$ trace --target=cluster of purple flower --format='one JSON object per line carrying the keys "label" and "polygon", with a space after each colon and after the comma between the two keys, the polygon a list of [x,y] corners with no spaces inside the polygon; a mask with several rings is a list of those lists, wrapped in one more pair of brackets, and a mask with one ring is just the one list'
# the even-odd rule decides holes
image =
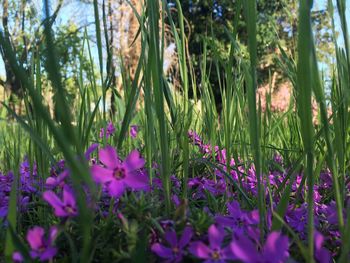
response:
{"label": "cluster of purple flower", "polygon": [[[113,147],[107,145],[105,148],[100,149],[98,154],[99,162],[91,165],[91,173],[96,183],[102,184],[103,188],[111,197],[118,198],[128,189],[135,190],[145,190],[149,189],[149,180],[147,174],[141,171],[145,162],[137,150],[132,151],[123,162],[119,157],[116,151]],[[45,191],[42,194],[42,198],[53,208],[55,216],[66,219],[74,217],[78,215],[78,209],[75,196],[69,181],[70,174],[64,165],[64,161],[60,161],[56,166],[51,169],[51,176],[46,179]],[[57,249],[52,245],[58,234],[58,229],[55,225],[51,227],[49,237],[45,237],[45,232],[42,227],[36,226],[27,232],[27,240],[31,248],[30,255],[32,259],[39,259],[42,261],[51,259],[56,255]],[[0,199],[5,203],[1,207],[1,213],[2,217],[6,217],[7,213],[8,200],[11,189],[11,184],[13,180],[13,174],[9,173],[7,176],[0,174],[1,185],[0,192],[4,197]],[[27,160],[21,164],[21,193],[31,192],[32,193],[38,190],[32,185],[37,179],[29,180],[31,175],[28,162]],[[13,254],[13,260],[17,262],[23,261],[23,255],[18,251]],[[88,156],[99,146],[95,144],[90,147],[85,155]]]}
{"label": "cluster of purple flower", "polygon": [[[32,197],[35,195],[43,198],[53,209],[55,216],[65,219],[72,218],[78,215],[78,209],[75,196],[69,178],[71,173],[66,169],[64,160],[59,161],[58,163],[51,167],[50,175],[45,182],[37,175],[37,169],[35,163],[31,166],[27,158],[20,164],[19,179],[19,189],[21,199],[17,202],[19,209],[24,210]],[[92,160],[91,173],[95,182],[102,185],[104,191],[112,197],[119,198],[127,189],[138,190],[145,190],[149,189],[149,182],[147,172],[141,172],[145,162],[137,150],[132,151],[126,159],[122,161],[117,154],[114,148],[110,146],[107,146],[99,150],[98,156],[99,162]],[[44,228],[36,226],[28,230],[26,238],[30,248],[30,257],[41,261],[50,260],[56,255],[58,249],[54,247],[54,242],[58,234],[58,227],[54,226],[50,227],[49,236],[46,237]],[[8,212],[9,198],[14,178],[14,174],[10,172],[6,175],[0,173],[0,220],[6,224],[6,219]],[[90,155],[98,148],[98,144],[92,144],[85,153],[86,160],[90,161]],[[116,130],[111,122],[107,124],[106,133],[106,138],[110,137]],[[14,262],[23,262],[23,255],[17,251],[13,255]],[[138,126],[132,125],[130,131],[130,137],[136,138],[138,130]],[[100,137],[104,137],[104,129],[101,129]]]}
{"label": "cluster of purple flower", "polygon": [[[29,230],[28,230],[27,234],[26,239],[29,244],[31,250],[30,250],[29,254],[32,259],[38,259],[41,261],[51,260],[55,256],[57,252],[57,248],[54,247],[53,244],[58,234],[58,229],[54,226],[50,228],[49,234],[46,238],[45,234],[45,230],[41,227],[36,226]],[[24,262],[24,257],[20,252],[16,251],[13,255],[13,261],[18,262]]]}
{"label": "cluster of purple flower", "polygon": [[196,258],[204,260],[204,262],[211,263],[225,262],[234,260],[244,262],[258,263],[262,262],[277,263],[282,262],[288,258],[289,254],[288,250],[289,246],[289,242],[287,237],[278,232],[273,232],[269,234],[264,245],[258,249],[258,244],[250,238],[243,234],[237,233],[227,235],[226,230],[222,227],[214,224],[209,227],[207,235],[204,239],[193,238],[193,230],[189,227],[185,228],[179,240],[174,230],[170,230],[165,233],[164,238],[168,246],[158,243],[154,243],[151,248],[154,253],[168,262],[181,262],[184,256],[188,254]]}
{"label": "cluster of purple flower", "polygon": [[[166,220],[172,222],[170,227],[164,227],[162,231],[151,228],[154,238],[149,241],[150,248],[157,256],[167,262],[180,262],[186,259],[193,258],[206,262],[227,262],[236,261],[256,263],[284,262],[291,257],[290,247],[296,246],[294,240],[290,241],[285,232],[272,230],[273,209],[277,206],[281,197],[277,190],[283,183],[288,173],[288,169],[284,168],[283,159],[280,155],[275,155],[273,159],[277,166],[284,169],[272,169],[263,179],[267,211],[265,221],[265,233],[261,234],[259,226],[261,220],[257,209],[247,209],[247,203],[242,201],[232,182],[240,186],[249,198],[253,199],[257,197],[257,181],[254,164],[245,165],[241,160],[229,160],[231,171],[227,171],[227,158],[225,149],[207,144],[194,132],[190,131],[189,136],[193,144],[198,148],[202,158],[211,162],[215,160],[215,168],[202,170],[199,175],[193,176],[187,182],[191,206],[180,198],[184,183],[175,175],[171,176],[171,194],[174,205],[177,210],[184,208],[184,227],[178,227],[171,217]],[[20,167],[18,209],[25,212],[26,207],[32,200],[33,196],[41,198],[51,207],[54,216],[62,219],[63,225],[50,226],[49,235],[45,235],[45,229],[39,226],[30,227],[26,236],[29,247],[29,257],[43,261],[53,259],[59,250],[54,243],[59,234],[60,227],[73,220],[79,213],[76,197],[70,179],[71,175],[63,159],[51,168],[50,175],[45,182],[38,176],[35,163],[32,166],[26,158]],[[124,160],[118,154],[115,148],[109,145],[102,147],[93,143],[84,154],[90,165],[90,170],[93,181],[101,188],[98,202],[93,208],[104,215],[113,211],[121,221],[127,221],[119,209],[110,209],[111,200],[119,202],[131,192],[145,192],[151,195],[158,194],[157,198],[161,200],[164,193],[158,164],[153,164],[155,177],[150,181],[148,171],[144,168],[145,162],[138,150],[131,151]],[[335,201],[324,198],[332,185],[330,171],[321,172],[320,179],[314,190],[315,210],[315,259],[322,263],[330,262],[332,256],[335,256],[340,245],[340,236]],[[307,242],[307,203],[305,199],[306,188],[303,184],[303,174],[298,174],[286,180],[291,183],[291,194],[284,220],[301,239]],[[6,175],[0,173],[0,222],[6,222],[9,198],[15,175],[11,172]],[[207,214],[209,221],[205,228],[197,229],[193,216],[196,206]],[[209,206],[210,197],[221,201],[225,209],[215,210]],[[101,130],[102,136],[111,137],[115,131],[113,124],[109,123],[106,129]],[[17,250],[13,255],[13,260],[21,263],[25,257]],[[130,128],[130,136],[136,139],[137,125]],[[98,153],[90,157],[98,148]],[[209,226],[207,232],[203,231]]]}
{"label": "cluster of purple flower", "polygon": [[[102,138],[106,137],[107,139],[113,135],[116,131],[116,129],[112,122],[111,121],[107,124],[106,128],[101,128],[100,130],[99,137]],[[131,125],[130,128],[129,133],[131,137],[135,139],[137,137],[138,133],[138,125]]]}
{"label": "cluster of purple flower", "polygon": [[[26,159],[20,164],[19,175],[20,175],[18,185],[19,190],[21,193],[18,198],[17,203],[19,204],[18,208],[21,212],[25,211],[27,206],[30,201],[32,195],[39,193],[43,186],[43,183],[40,179],[37,174],[37,170],[35,162],[31,167],[28,158],[24,158]],[[11,190],[12,185],[14,180],[14,175],[12,171],[7,174],[2,174],[0,171],[0,223],[7,215],[9,202],[9,198]]]}
{"label": "cluster of purple flower", "polygon": [[[315,219],[315,225],[319,232],[316,232],[315,237],[316,242],[315,247],[316,251],[315,256],[319,262],[330,262],[331,252],[320,245],[325,242],[322,233],[327,237],[326,242],[335,252],[340,243],[340,236],[337,218],[335,200],[328,201],[323,196],[327,197],[326,193],[330,193],[332,182],[330,171],[325,171],[321,173],[319,184],[314,186],[314,197],[315,205],[314,209]],[[225,178],[220,170],[227,172],[226,167],[226,151],[216,146],[212,146],[203,142],[199,135],[191,130],[188,135],[193,144],[197,146],[203,157],[211,161],[214,157],[217,165],[221,166],[221,170],[215,169],[215,179],[210,175],[204,175],[189,180],[189,187],[197,186],[192,196],[204,198],[203,190],[207,191],[214,195],[227,195],[227,189],[230,187],[229,182]],[[285,216],[285,222],[298,234],[300,238],[305,240],[307,235],[307,203],[305,199],[305,195],[307,191],[305,185],[302,185],[303,179],[303,174],[301,173],[296,175],[291,187],[290,200]],[[259,220],[259,215],[257,210],[243,213],[237,201],[233,201],[227,204],[228,215],[215,215],[215,222],[221,226],[230,227],[235,234],[240,233],[249,237],[253,240],[258,241],[260,233],[257,227]],[[235,160],[231,158],[230,163],[231,168],[230,175],[232,180],[240,184],[245,191],[252,196],[257,197],[257,179],[254,166],[235,165]],[[267,207],[276,207],[280,200],[280,196],[276,190],[281,186],[288,173],[288,169],[272,169],[263,179],[263,184],[265,191],[265,198]],[[281,155],[275,155],[273,159],[276,165],[283,168],[283,159]],[[271,211],[268,211],[267,223],[269,227],[271,220]],[[268,185],[273,190],[269,193],[272,195],[272,205],[270,201],[268,189]],[[234,192],[229,191],[229,195],[233,198],[237,197]],[[324,256],[319,257],[320,253]]]}

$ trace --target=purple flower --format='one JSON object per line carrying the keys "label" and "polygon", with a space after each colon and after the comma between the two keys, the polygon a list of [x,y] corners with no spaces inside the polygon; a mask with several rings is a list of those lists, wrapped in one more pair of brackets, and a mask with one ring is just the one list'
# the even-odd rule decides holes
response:
{"label": "purple flower", "polygon": [[215,196],[225,193],[226,187],[225,181],[224,179],[220,179],[216,181],[204,178],[200,178],[196,177],[188,180],[188,184],[189,188],[195,189],[193,198],[200,199],[198,198],[203,198],[206,196],[205,191],[209,192]]}
{"label": "purple flower", "polygon": [[99,151],[99,159],[104,166],[94,165],[91,168],[91,172],[94,179],[97,183],[101,183],[105,185],[107,189],[109,194],[114,197],[120,197],[125,191],[129,187],[136,190],[143,189],[147,189],[149,185],[147,173],[141,173],[139,170],[144,167],[145,162],[143,158],[141,158],[139,152],[136,150],[132,151],[125,160],[124,163],[120,160],[114,148],[110,146],[107,146]]}
{"label": "purple flower", "polygon": [[206,263],[216,262],[220,262],[222,263],[227,261],[225,260],[232,260],[236,259],[232,252],[231,246],[229,245],[223,248],[222,249],[222,244],[225,234],[225,230],[220,227],[216,227],[215,225],[211,225],[208,230],[209,242],[209,246],[201,241],[192,242],[189,247],[189,252],[199,259],[204,259]]}
{"label": "purple flower", "polygon": [[21,212],[26,212],[27,210],[28,205],[30,200],[30,197],[28,196],[23,196],[19,198],[18,206]]}
{"label": "purple flower", "polygon": [[280,153],[275,153],[273,157],[274,162],[275,162],[280,165],[283,165],[283,159],[282,155],[278,154]]}
{"label": "purple flower", "polygon": [[326,190],[332,187],[333,183],[332,176],[329,170],[327,170],[320,173],[320,187]]}
{"label": "purple flower", "polygon": [[14,176],[13,172],[9,172],[7,175],[0,173],[0,193],[9,194],[11,190],[11,186],[14,178]]}
{"label": "purple flower", "polygon": [[288,207],[288,209],[286,215],[286,220],[291,227],[295,230],[300,233],[302,237],[305,237],[305,233],[307,224],[307,209],[306,204],[304,204],[298,208],[293,209],[293,207],[292,206]]}
{"label": "purple flower", "polygon": [[10,172],[6,175],[0,173],[0,219],[5,218],[7,215],[8,211],[9,199],[9,195],[11,190],[11,186],[13,181],[14,176],[12,172]]}
{"label": "purple flower", "polygon": [[184,230],[182,235],[180,239],[178,240],[176,233],[173,229],[165,233],[165,239],[169,245],[169,247],[167,247],[159,243],[156,243],[152,245],[151,250],[155,253],[160,257],[168,260],[166,261],[169,262],[181,262],[182,259],[184,254],[184,248],[190,241],[192,237],[193,233],[192,229],[190,227],[186,227]]}
{"label": "purple flower", "polygon": [[37,167],[35,162],[33,165],[33,170],[31,173],[31,169],[29,161],[27,157],[26,157],[22,163],[20,165],[20,173],[22,176],[29,177],[32,175],[36,176],[37,174]]}
{"label": "purple flower", "polygon": [[3,200],[7,202],[6,203],[5,205],[1,204],[0,209],[0,218],[4,218],[7,217],[8,211],[8,198],[5,199],[7,200]]}
{"label": "purple flower", "polygon": [[162,180],[159,178],[153,178],[152,181],[152,188],[155,189],[162,189],[163,187]]}
{"label": "purple flower", "polygon": [[[233,202],[227,204],[227,206],[229,214],[229,218],[233,226],[241,225],[243,221],[246,225],[257,225],[259,222],[259,218],[257,209],[250,212],[248,212],[241,210],[240,205],[237,201],[231,201]],[[223,222],[219,222],[224,224],[226,224]]]}
{"label": "purple flower", "polygon": [[[64,188],[62,187],[66,184],[65,179],[69,177],[70,176],[70,172],[69,171],[65,166],[65,162],[64,160],[60,160],[55,166],[51,167],[50,174],[51,176],[46,179],[46,184],[45,186],[50,189],[57,187]],[[86,151],[85,150],[84,156],[87,161],[90,161],[90,157],[93,152],[97,149],[99,145],[98,143],[95,143],[90,145]]]}
{"label": "purple flower", "polygon": [[171,174],[170,179],[174,186],[174,188],[179,188],[181,187],[181,183],[179,179],[176,175],[172,175]]}
{"label": "purple flower", "polygon": [[316,260],[320,263],[327,263],[331,262],[331,253],[327,249],[322,246],[324,242],[324,237],[317,231],[316,230],[314,234],[315,250],[315,256]]}
{"label": "purple flower", "polygon": [[325,205],[320,209],[323,214],[324,212],[324,214],[326,218],[326,222],[327,220],[329,224],[337,226],[338,224],[338,218],[337,213],[336,202],[332,200],[328,205]]}
{"label": "purple flower", "polygon": [[[29,230],[28,230],[26,238],[31,248],[30,255],[32,259],[37,259],[38,257],[40,261],[52,260],[57,253],[57,249],[52,245],[57,236],[58,232],[57,227],[51,227],[49,232],[49,236],[45,238],[45,232],[43,228],[37,226]],[[19,262],[23,261],[22,255],[18,252],[14,252],[13,256],[13,260]]]}
{"label": "purple flower", "polygon": [[112,135],[113,135],[115,131],[115,128],[112,122],[109,122],[107,125],[106,129],[106,133],[104,128],[101,128],[99,136],[101,138],[103,138],[105,135],[107,139],[108,138]]}
{"label": "purple flower", "polygon": [[219,225],[228,227],[232,227],[234,233],[246,234],[255,240],[258,240],[260,235],[258,227],[259,221],[259,215],[258,210],[249,211],[245,211],[241,210],[240,205],[237,201],[233,201],[227,204],[229,215],[223,216],[218,214],[215,218],[215,222]]}
{"label": "purple flower", "polygon": [[279,187],[283,180],[285,175],[279,171],[273,171],[269,173],[268,178],[270,182],[270,184],[276,187]]}
{"label": "purple flower", "polygon": [[15,262],[23,262],[24,260],[24,259],[20,252],[14,252],[12,256],[12,260]]}
{"label": "purple flower", "polygon": [[63,171],[65,168],[65,160],[61,159],[63,160],[59,160],[55,165],[51,166],[50,171],[50,176],[53,177],[57,177],[59,173]]}
{"label": "purple flower", "polygon": [[31,170],[30,164],[27,157],[20,165],[20,183],[21,183],[20,187],[23,192],[28,193],[32,193],[36,192],[36,188],[35,186],[39,184],[37,183],[41,183],[37,180],[36,182],[33,178],[37,176],[37,167],[35,163],[33,164],[32,171]]}
{"label": "purple flower", "polygon": [[190,140],[191,138],[191,142],[195,145],[200,146],[202,146],[203,142],[199,135],[194,131],[190,130],[189,132],[188,130],[188,136]]}
{"label": "purple flower", "polygon": [[90,159],[91,154],[97,149],[99,145],[98,143],[93,143],[95,144],[90,145],[84,154],[85,157],[88,162]]}
{"label": "purple flower", "polygon": [[50,190],[43,193],[43,198],[54,208],[54,212],[56,216],[61,217],[73,217],[77,215],[78,214],[77,209],[76,201],[73,194],[71,189],[67,186],[66,185],[63,189],[63,199],[61,200],[54,192]]}
{"label": "purple flower", "polygon": [[130,135],[132,138],[136,138],[138,133],[138,126],[136,125],[131,125],[130,128]]}
{"label": "purple flower", "polygon": [[[8,212],[9,198],[14,176],[12,172],[10,172],[6,175],[4,175],[0,173],[0,222],[5,218],[7,217]],[[19,212],[25,212],[29,203],[30,199],[31,198],[24,193],[21,194],[23,195],[18,196],[17,199],[17,208]]]}
{"label": "purple flower", "polygon": [[178,207],[179,207],[181,203],[180,199],[179,199],[178,195],[174,194],[173,194],[171,198],[171,199],[177,208]]}
{"label": "purple flower", "polygon": [[[58,187],[62,188],[66,184],[65,179],[69,177],[70,174],[68,169],[63,170],[64,168],[64,162],[60,161],[57,165],[59,169],[51,168],[51,176],[46,179],[46,186],[48,189],[52,189],[56,187]],[[88,161],[90,160],[90,156],[98,147],[98,145],[99,144],[95,143],[88,147],[88,148],[84,154],[85,159]],[[63,171],[61,172],[59,174],[59,171]]]}
{"label": "purple flower", "polygon": [[50,189],[57,187],[63,188],[65,184],[65,180],[69,175],[69,174],[68,170],[66,170],[62,172],[57,176],[52,176],[47,178],[46,181],[46,187]]}
{"label": "purple flower", "polygon": [[289,250],[289,242],[287,237],[282,235],[280,232],[271,232],[268,236],[264,246],[259,252],[255,245],[247,236],[239,234],[240,235],[236,235],[235,239],[230,245],[234,256],[243,262],[256,263],[277,263],[284,262],[289,255],[288,248]]}

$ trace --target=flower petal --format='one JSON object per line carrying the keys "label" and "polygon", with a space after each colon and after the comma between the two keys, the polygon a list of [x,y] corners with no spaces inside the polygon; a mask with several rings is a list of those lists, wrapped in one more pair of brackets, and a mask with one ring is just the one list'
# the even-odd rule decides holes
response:
{"label": "flower petal", "polygon": [[57,180],[56,177],[48,177],[46,180],[46,186],[49,186],[53,188],[53,187],[57,186],[58,182],[57,184]]}
{"label": "flower petal", "polygon": [[287,237],[286,236],[282,236],[280,232],[273,232],[268,235],[266,242],[264,246],[263,255],[264,259],[268,261],[269,262],[275,262],[277,263],[283,261],[283,259],[287,257],[288,255],[289,242]]}
{"label": "flower petal", "polygon": [[139,152],[137,150],[133,150],[128,156],[123,163],[127,172],[129,172],[143,168],[145,164],[145,160],[141,157]]}
{"label": "flower petal", "polygon": [[151,250],[155,253],[160,257],[165,258],[171,258],[172,256],[172,251],[171,249],[164,246],[158,243],[156,243],[152,245]]}
{"label": "flower petal", "polygon": [[132,138],[136,138],[138,133],[138,126],[136,125],[131,125],[130,130],[130,135]]}
{"label": "flower petal", "polygon": [[314,240],[315,244],[315,250],[321,249],[322,245],[324,241],[324,237],[323,236],[320,232],[316,231],[315,230],[314,236],[315,242]]}
{"label": "flower petal", "polygon": [[112,170],[116,168],[120,162],[116,151],[113,147],[108,145],[104,149],[100,149],[99,154],[99,160],[105,165]]}
{"label": "flower petal", "polygon": [[66,216],[67,214],[63,209],[63,203],[57,196],[53,191],[45,191],[43,194],[43,199],[49,203],[54,209],[55,211],[55,215],[60,217],[61,216]]}
{"label": "flower petal", "polygon": [[113,172],[112,170],[105,168],[102,167],[98,165],[93,165],[90,169],[91,174],[95,182],[103,184],[112,180]]}
{"label": "flower petal", "polygon": [[214,224],[210,226],[208,232],[209,237],[209,241],[211,249],[220,249],[221,245],[222,242],[225,235],[224,229],[220,227],[216,227]]}
{"label": "flower petal", "polygon": [[227,204],[228,211],[230,215],[236,218],[239,217],[241,217],[242,213],[241,209],[240,208],[240,204],[236,201],[235,200],[231,202],[232,203]]}
{"label": "flower petal", "polygon": [[177,236],[175,231],[171,230],[172,231],[167,231],[165,234],[165,240],[169,243],[171,247],[176,247],[177,245]]}
{"label": "flower petal", "polygon": [[315,258],[321,263],[327,263],[331,262],[331,255],[330,251],[323,247],[322,247],[324,240],[324,236],[323,238],[322,234],[317,231],[316,230],[314,234],[315,244]]}
{"label": "flower petal", "polygon": [[149,184],[149,180],[147,176],[143,174],[135,172],[133,173],[128,173],[125,178],[124,181],[127,186],[136,190],[147,188],[147,187]]}
{"label": "flower petal", "polygon": [[15,262],[22,262],[24,261],[23,257],[20,252],[16,251],[17,252],[14,252],[12,256],[12,260]]}
{"label": "flower petal", "polygon": [[50,229],[49,234],[49,243],[52,244],[56,238],[58,234],[58,228],[56,226],[52,226]]}
{"label": "flower petal", "polygon": [[91,153],[95,151],[98,147],[100,145],[97,143],[92,144],[89,148],[88,148],[84,154],[85,158],[88,160],[90,159]]}
{"label": "flower petal", "polygon": [[107,188],[110,195],[117,198],[121,196],[124,192],[126,188],[124,183],[123,182],[123,181],[112,180],[108,185]]}
{"label": "flower petal", "polygon": [[2,207],[0,209],[0,218],[3,218],[7,216],[8,212],[8,207],[6,206]]}
{"label": "flower petal", "polygon": [[320,250],[315,251],[315,257],[318,261],[320,263],[329,263],[334,262],[331,259],[331,255],[330,251],[325,248],[321,248]]}
{"label": "flower petal", "polygon": [[205,259],[209,259],[210,257],[211,252],[212,252],[210,248],[202,242],[201,241],[197,241],[190,244],[188,249],[190,253],[197,257],[198,258]]}
{"label": "flower petal", "polygon": [[43,243],[44,229],[40,227],[37,226],[33,228],[29,230],[28,230],[26,238],[30,246],[33,250],[37,250],[44,245]]}
{"label": "flower petal", "polygon": [[31,250],[29,254],[31,255],[29,256],[33,259],[37,259],[36,258],[40,257],[40,253],[39,252],[35,250]]}
{"label": "flower petal", "polygon": [[181,249],[185,247],[189,242],[191,239],[193,235],[193,231],[192,228],[188,227],[186,227],[183,232],[178,244],[179,248]]}
{"label": "flower petal", "polygon": [[67,186],[65,186],[63,190],[63,200],[65,205],[68,205],[74,208],[76,207],[76,201],[72,191],[72,189],[71,189]]}
{"label": "flower petal", "polygon": [[57,248],[53,247],[50,247],[46,249],[40,256],[40,261],[44,261],[52,259],[57,253]]}
{"label": "flower petal", "polygon": [[226,260],[228,259],[233,260],[237,260],[237,259],[234,254],[232,250],[231,244],[230,244],[221,250],[222,258]]}
{"label": "flower petal", "polygon": [[238,235],[240,236],[236,237],[234,241],[230,244],[232,252],[233,252],[234,256],[243,262],[253,262],[258,261],[259,257],[260,259],[260,254],[258,253],[256,248],[252,241],[243,235]]}

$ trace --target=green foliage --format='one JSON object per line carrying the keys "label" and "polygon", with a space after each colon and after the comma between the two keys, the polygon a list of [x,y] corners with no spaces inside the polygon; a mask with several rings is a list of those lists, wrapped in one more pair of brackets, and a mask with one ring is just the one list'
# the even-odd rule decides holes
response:
{"label": "green foliage", "polygon": [[[228,61],[230,50],[230,37],[227,33],[227,29],[231,32],[236,31],[238,34],[237,42],[246,46],[248,39],[245,22],[241,10],[236,10],[237,1],[227,0],[216,1],[208,0],[189,0],[187,1],[182,1],[182,7],[187,24],[187,31],[189,39],[189,49],[198,81],[200,78],[200,57],[203,52],[205,43],[209,45],[207,58],[209,68],[214,60],[218,60]],[[298,6],[297,1],[289,0],[276,1],[262,0],[257,0],[257,28],[256,33],[257,43],[258,79],[259,83],[265,83],[269,81],[269,73],[277,71],[283,76],[281,76],[285,81],[286,77],[279,68],[276,63],[276,57],[278,57],[278,46],[283,47],[289,54],[296,55],[297,22],[298,24],[297,10]],[[312,12],[312,18],[317,48],[318,59],[322,62],[329,64],[332,63],[330,54],[334,53],[334,45],[332,40],[331,25],[331,20],[327,10],[316,10]],[[218,84],[218,80],[215,72],[210,72],[210,78],[213,83]],[[234,26],[234,22],[238,17],[238,23]],[[220,92],[214,91],[217,95]]]}
{"label": "green foliage", "polygon": [[[266,210],[271,210],[273,230],[283,229],[293,237],[292,248],[301,248],[300,256],[309,262],[313,261],[313,186],[319,179],[321,168],[329,168],[333,175],[333,194],[337,203],[337,213],[343,244],[340,260],[345,262],[350,248],[350,216],[343,222],[343,203],[348,174],[350,156],[349,145],[349,47],[335,49],[337,66],[333,69],[331,93],[332,116],[328,118],[324,84],[318,73],[317,63],[333,51],[321,39],[336,43],[336,30],[329,31],[329,19],[324,11],[312,14],[308,1],[302,1],[298,21],[296,1],[221,1],[222,11],[210,1],[181,1],[175,1],[179,12],[170,14],[167,18],[160,15],[159,9],[167,10],[166,2],[148,0],[144,9],[136,16],[139,23],[142,49],[134,80],[130,81],[127,73],[122,68],[124,96],[116,101],[117,114],[109,117],[117,127],[116,137],[98,140],[98,131],[107,122],[105,75],[102,41],[98,40],[99,67],[95,68],[91,55],[90,40],[75,24],[52,29],[51,23],[45,23],[45,31],[39,30],[33,41],[43,40],[30,51],[30,64],[23,63],[19,55],[19,49],[13,49],[5,34],[0,34],[0,45],[15,75],[25,89],[25,114],[19,116],[6,105],[9,114],[13,115],[17,122],[0,123],[0,170],[16,169],[24,154],[28,154],[32,162],[37,160],[40,178],[43,182],[48,176],[50,163],[64,157],[72,173],[71,177],[77,196],[80,214],[77,220],[67,227],[60,243],[62,261],[76,261],[81,257],[83,262],[111,260],[141,261],[151,256],[147,254],[149,228],[163,231],[157,222],[165,216],[181,226],[187,218],[197,231],[205,231],[212,222],[209,213],[202,211],[201,200],[195,200],[189,205],[187,200],[193,192],[186,186],[189,178],[207,172],[216,179],[216,172],[220,171],[228,185],[225,191],[236,193],[235,197],[247,207],[259,206],[261,240],[267,231]],[[164,187],[164,201],[160,203],[157,189],[146,196],[125,195],[121,199],[122,207],[117,207],[129,216],[114,212],[115,199],[110,199],[108,219],[104,220],[92,213],[86,204],[87,196],[81,186],[89,188],[93,199],[101,196],[93,186],[87,165],[83,160],[82,153],[89,144],[96,141],[103,145],[107,144],[117,145],[122,155],[136,147],[142,150],[151,179],[158,172]],[[278,70],[294,84],[298,116],[294,110],[294,103],[284,114],[272,113],[269,107],[270,99],[266,102],[267,113],[262,113],[261,101],[256,100],[257,80],[264,81],[268,75],[263,70]],[[16,211],[17,189],[13,188],[10,197],[9,221],[13,227],[0,234],[0,241],[7,241],[6,245],[0,244],[0,251],[4,250],[9,258],[15,249],[21,249],[19,234],[23,236],[28,224],[46,225],[54,221],[44,208],[34,216],[32,211],[24,215]],[[294,205],[298,205],[298,197],[291,198],[291,189],[296,173],[303,173],[302,185],[308,183],[308,249],[283,220],[291,199]],[[163,75],[162,62],[164,32],[159,30],[159,24],[170,23],[178,51],[181,91],[172,90]],[[189,142],[186,132],[196,130],[210,147],[226,148],[226,165],[215,166],[215,155],[205,160]],[[272,189],[267,180],[271,157],[278,151],[290,169],[278,189]],[[253,162],[257,173],[258,197],[248,193],[243,186],[247,176],[239,167],[251,167]],[[209,209],[214,213],[224,212],[223,204],[231,197],[216,198],[206,191]],[[43,102],[43,96],[48,88],[56,93],[53,98],[58,116],[54,120]],[[183,199],[176,210],[171,200],[172,190],[172,174],[182,185],[177,194]],[[312,93],[316,98],[321,110],[321,121],[317,126],[312,123]],[[131,141],[127,135],[131,123],[137,123],[142,130],[139,141]],[[344,9],[345,0],[338,3],[341,14],[345,43],[348,39]],[[193,33],[189,40],[189,55],[187,49],[185,16]],[[198,85],[201,99],[189,100],[191,87],[194,92]],[[281,45],[281,60],[274,64],[275,49]],[[272,190],[281,196],[275,208],[272,201]],[[95,18],[99,18],[98,2],[94,0]],[[237,182],[230,175],[230,170],[234,170],[239,174]],[[185,60],[192,54],[195,70]],[[96,38],[101,38],[101,31],[96,20]],[[216,108],[215,99],[222,102],[222,108]],[[143,91],[143,103],[136,105]],[[265,198],[269,199],[271,207],[265,207]],[[312,25],[318,31],[313,38]],[[230,165],[231,157],[236,161],[235,165]],[[298,53],[294,51],[298,38]],[[159,164],[160,169],[154,169],[154,163]],[[102,94],[103,108],[99,107],[101,99]]]}

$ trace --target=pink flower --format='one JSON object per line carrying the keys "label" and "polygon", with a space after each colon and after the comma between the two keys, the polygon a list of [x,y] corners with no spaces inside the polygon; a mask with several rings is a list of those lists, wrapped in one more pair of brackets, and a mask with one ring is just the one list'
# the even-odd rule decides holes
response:
{"label": "pink flower", "polygon": [[115,133],[115,128],[112,122],[110,122],[107,124],[106,131],[105,133],[105,128],[101,128],[99,136],[101,138],[103,138],[105,135],[107,139],[108,138]]}
{"label": "pink flower", "polygon": [[50,189],[57,187],[63,188],[65,184],[65,180],[69,175],[69,174],[68,170],[65,170],[62,172],[57,176],[52,176],[47,178],[46,181],[46,187]]}
{"label": "pink flower", "polygon": [[268,236],[264,246],[263,246],[261,250],[257,249],[255,244],[244,234],[238,234],[235,239],[231,244],[231,248],[233,253],[235,257],[243,262],[260,263],[279,263],[284,262],[289,255],[289,242],[287,237],[282,235],[280,232],[271,232]]}
{"label": "pink flower", "polygon": [[144,167],[145,161],[140,155],[137,150],[132,151],[123,162],[119,158],[114,148],[110,146],[107,146],[99,151],[99,159],[103,166],[97,165],[93,165],[91,168],[91,172],[94,179],[97,183],[104,184],[107,188],[109,194],[114,197],[120,197],[125,191],[129,187],[136,190],[148,188],[149,182],[148,178],[145,174],[140,172],[139,170]]}
{"label": "pink flower", "polygon": [[324,240],[324,236],[323,238],[322,234],[317,231],[316,230],[314,234],[315,250],[315,258],[318,262],[323,263],[327,263],[332,262],[331,259],[331,255],[330,251],[323,246]]}
{"label": "pink flower", "polygon": [[138,126],[136,125],[131,125],[130,130],[130,135],[132,138],[136,138],[138,133]]}
{"label": "pink flower", "polygon": [[50,190],[43,193],[43,197],[45,201],[46,201],[54,208],[54,212],[56,216],[61,217],[73,217],[77,215],[78,214],[77,209],[76,201],[73,194],[71,189],[67,186],[64,186],[63,191],[63,199],[61,200],[54,192]]}
{"label": "pink flower", "polygon": [[[37,257],[41,261],[51,260],[57,253],[57,248],[53,247],[53,243],[57,236],[58,232],[57,227],[51,227],[49,232],[49,236],[45,238],[45,230],[41,227],[36,226],[28,231],[26,238],[29,244],[31,249],[30,253],[29,253],[32,259],[36,259]],[[15,262],[23,262],[23,256],[18,252],[14,252],[12,257]]]}
{"label": "pink flower", "polygon": [[14,252],[12,256],[12,260],[15,262],[22,262],[24,261],[23,257],[20,252]]}
{"label": "pink flower", "polygon": [[192,229],[188,227],[186,227],[183,232],[182,236],[178,239],[175,231],[173,230],[167,231],[165,234],[165,239],[167,242],[169,246],[165,246],[159,243],[154,243],[151,248],[152,251],[162,258],[167,259],[167,262],[179,262],[183,259],[184,251],[185,246],[189,243],[192,237],[193,233]]}
{"label": "pink flower", "polygon": [[225,234],[225,230],[223,228],[215,226],[216,225],[211,225],[208,230],[209,242],[209,246],[201,241],[192,242],[189,247],[189,252],[198,258],[205,259],[205,262],[218,262],[223,263],[228,261],[226,260],[234,260],[236,259],[232,252],[230,245],[223,247],[222,246]]}

